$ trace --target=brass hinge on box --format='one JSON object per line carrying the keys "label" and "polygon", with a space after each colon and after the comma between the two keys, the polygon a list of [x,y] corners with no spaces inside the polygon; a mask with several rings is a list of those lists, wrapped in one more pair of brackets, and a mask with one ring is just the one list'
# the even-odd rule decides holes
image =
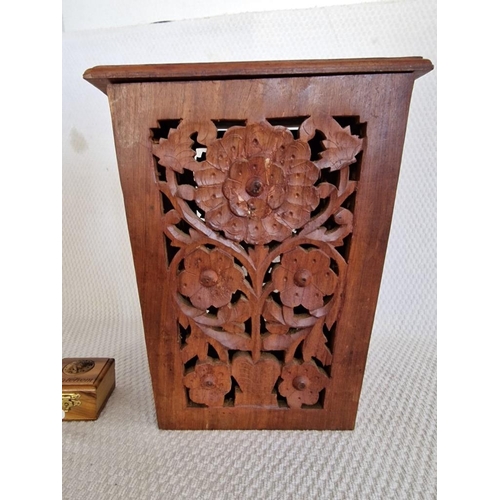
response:
{"label": "brass hinge on box", "polygon": [[76,393],[63,393],[62,396],[62,410],[66,413],[70,411],[74,406],[80,406],[81,404],[80,398],[80,394]]}

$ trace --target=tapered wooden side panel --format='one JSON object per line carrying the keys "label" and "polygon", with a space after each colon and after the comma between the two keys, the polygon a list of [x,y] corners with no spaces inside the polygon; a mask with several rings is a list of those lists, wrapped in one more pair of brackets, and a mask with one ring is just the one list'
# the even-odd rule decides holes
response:
{"label": "tapered wooden side panel", "polygon": [[414,74],[410,73],[117,84],[108,85],[119,169],[132,247],[159,426],[172,429],[353,429],[387,245]]}

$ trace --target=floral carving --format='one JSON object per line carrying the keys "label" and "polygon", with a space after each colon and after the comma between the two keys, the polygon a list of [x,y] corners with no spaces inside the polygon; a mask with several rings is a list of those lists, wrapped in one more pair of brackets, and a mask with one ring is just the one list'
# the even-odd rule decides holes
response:
{"label": "floral carving", "polygon": [[169,274],[177,317],[182,327],[179,334],[181,360],[186,370],[183,380],[190,401],[210,407],[283,407],[285,398],[290,409],[317,404],[330,379],[320,366],[330,366],[333,361],[331,330],[339,315],[348,264],[344,253],[337,250],[353,229],[352,201],[358,185],[358,174],[348,166],[359,160],[364,140],[350,132],[365,130],[358,117],[344,117],[338,121],[329,115],[316,113],[300,121],[293,118],[275,118],[276,126],[264,120],[259,123],[228,123],[222,120],[181,121],[167,130],[164,124],[152,133],[152,151],[162,203],[162,228],[166,237]]}
{"label": "floral carving", "polygon": [[312,361],[301,363],[295,360],[284,367],[281,375],[282,381],[278,387],[279,393],[287,399],[287,403],[290,408],[301,408],[302,404],[309,405],[313,405],[317,403],[319,399],[319,394],[326,386],[329,380],[327,375]]}
{"label": "floral carving", "polygon": [[281,264],[273,270],[272,278],[275,289],[280,290],[280,299],[285,306],[294,307],[302,305],[311,311],[323,306],[323,296],[333,294],[337,280],[337,276],[330,268],[330,259],[323,251],[316,249],[306,250],[300,246],[284,254],[281,259]]}
{"label": "floral carving", "polygon": [[192,401],[199,404],[204,404],[210,407],[224,406],[224,396],[230,391],[231,387],[230,369],[227,364],[208,357],[203,361],[197,361],[195,368],[184,376],[183,383],[189,390],[189,396]]}
{"label": "floral carving", "polygon": [[318,206],[320,194],[314,185],[319,176],[319,169],[310,159],[310,149],[307,143],[295,140],[290,131],[283,127],[273,127],[266,123],[241,127],[233,127],[220,139],[212,143],[207,151],[207,159],[195,173],[195,180],[198,185],[195,196],[196,203],[205,211],[206,224],[213,229],[224,231],[227,238],[237,241],[245,241],[252,244],[265,244],[273,240],[281,241],[292,234],[292,230],[302,227],[309,219],[310,213]]}
{"label": "floral carving", "polygon": [[190,299],[193,305],[200,309],[206,309],[211,306],[218,308],[226,305],[231,301],[232,295],[243,283],[244,275],[240,268],[235,266],[233,258],[228,254],[218,249],[209,250],[202,247],[187,255],[184,260],[184,270],[178,275],[178,292]]}

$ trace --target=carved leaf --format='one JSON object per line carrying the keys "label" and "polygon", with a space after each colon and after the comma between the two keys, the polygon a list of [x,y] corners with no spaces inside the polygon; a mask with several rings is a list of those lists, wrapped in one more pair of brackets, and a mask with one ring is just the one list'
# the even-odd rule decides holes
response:
{"label": "carved leaf", "polygon": [[172,209],[164,215],[164,219],[165,223],[169,225],[173,225],[178,223],[182,220],[180,215],[179,214],[176,210]]}
{"label": "carved leaf", "polygon": [[327,339],[323,333],[323,321],[318,319],[304,340],[302,348],[302,353],[304,361],[310,361],[312,357],[316,357],[324,365],[330,365],[332,361],[332,355],[326,345]]}
{"label": "carved leaf", "polygon": [[323,144],[327,149],[321,153],[321,159],[316,163],[319,168],[328,168],[332,171],[338,170],[355,162],[356,161],[355,156],[359,153],[362,148],[362,141],[358,138],[352,135],[347,131],[344,130],[335,134],[330,140],[323,141]]}
{"label": "carved leaf", "polygon": [[179,185],[177,188],[177,196],[178,196],[186,200],[194,200],[195,196],[195,189],[192,185],[182,184],[184,185]]}
{"label": "carved leaf", "polygon": [[281,365],[277,358],[267,353],[262,355],[258,361],[254,362],[249,354],[241,352],[234,355],[232,366],[232,374],[242,391],[236,391],[235,398],[235,406],[257,405],[262,407],[277,406],[277,396],[272,391],[281,371]]}
{"label": "carved leaf", "polygon": [[202,120],[198,121],[192,122],[187,122],[183,121],[181,124],[181,129],[184,127],[189,128],[189,133],[197,132],[197,141],[201,144],[207,146],[214,142],[217,138],[217,128],[214,123],[210,120]]}
{"label": "carved leaf", "polygon": [[334,219],[337,224],[342,225],[346,225],[350,231],[352,231],[353,215],[349,210],[342,208],[340,208],[338,212],[334,215]]}
{"label": "carved leaf", "polygon": [[158,163],[177,172],[182,173],[185,167],[194,161],[195,152],[192,148],[193,141],[189,136],[185,136],[177,130],[171,130],[168,139],[161,138],[158,144],[153,144],[152,149],[153,154],[158,158]]}
{"label": "carved leaf", "polygon": [[229,322],[244,322],[250,315],[250,304],[246,298],[243,297],[234,304],[231,303],[219,309],[217,316],[221,321],[222,323]]}
{"label": "carved leaf", "polygon": [[[355,191],[357,184],[355,181],[348,181],[339,192],[335,186],[332,191],[326,208],[307,223],[305,225],[301,232],[301,236],[307,236],[318,240],[323,241],[323,236],[326,232],[326,228],[317,232],[313,232],[324,224],[331,216],[337,212],[344,201]],[[320,185],[318,189],[322,186]]]}
{"label": "carved leaf", "polygon": [[293,308],[284,306],[283,309],[283,316],[286,323],[288,326],[296,328],[300,328],[312,326],[316,322],[315,318],[306,314],[298,315],[294,314]]}
{"label": "carved leaf", "polygon": [[271,333],[281,335],[287,333],[290,327],[284,321],[282,309],[273,299],[269,298],[265,301],[263,309],[262,314],[266,322],[266,329]]}
{"label": "carved leaf", "polygon": [[336,186],[333,185],[329,183],[323,182],[325,183],[320,183],[318,186],[318,193],[320,197],[321,198],[325,198],[329,196],[332,192],[337,190]]}
{"label": "carved leaf", "polygon": [[175,226],[173,225],[165,225],[164,230],[165,234],[173,241],[172,246],[184,246],[188,245],[192,242],[192,238],[188,235]]}
{"label": "carved leaf", "polygon": [[288,351],[291,347],[294,352],[290,354],[292,358],[296,348],[309,331],[309,329],[302,329],[293,333],[284,335],[278,334],[272,334],[264,335],[262,343],[264,351],[282,351],[280,350]]}
{"label": "carved leaf", "polygon": [[220,360],[224,362],[228,362],[228,352],[220,343],[204,334],[194,321],[189,321],[189,325],[192,330],[186,339],[186,344],[181,350],[181,358],[184,364],[188,362],[188,361],[196,356],[201,360],[205,360],[207,357],[209,343],[215,349]]}
{"label": "carved leaf", "polygon": [[361,150],[363,145],[363,141],[350,133],[349,127],[343,128],[330,116],[318,115],[307,119],[302,123],[299,133],[302,140],[310,141],[315,135],[317,130],[321,131],[327,138],[321,142],[326,150],[320,153],[321,159],[315,163],[320,169],[327,168],[331,171],[339,170],[355,162],[355,157]]}
{"label": "carved leaf", "polygon": [[289,327],[285,325],[282,325],[278,323],[266,322],[266,327],[267,331],[273,334],[282,335],[288,333],[289,329]]}
{"label": "carved leaf", "polygon": [[245,326],[243,323],[229,322],[228,323],[224,323],[222,326],[224,330],[230,333],[238,334],[245,333]]}
{"label": "carved leaf", "polygon": [[250,317],[250,305],[247,299],[242,298],[234,305],[230,303],[218,310],[217,316],[221,324],[223,329],[231,333],[245,333],[245,327],[244,322]]}
{"label": "carved leaf", "polygon": [[225,347],[231,350],[251,351],[251,339],[248,335],[244,334],[236,333],[232,333],[220,330],[216,330],[212,328],[202,325],[200,325],[200,328],[205,334],[221,343]]}
{"label": "carved leaf", "polygon": [[222,344],[221,344],[214,339],[210,338],[207,338],[207,342],[215,349],[219,358],[222,362],[227,363],[229,362],[229,357],[227,349],[222,346]]}
{"label": "carved leaf", "polygon": [[200,330],[195,325],[191,325],[191,332],[187,338],[185,347],[181,351],[181,358],[184,364],[188,362],[188,361],[196,356],[201,360],[206,359],[207,355],[207,342],[206,338]]}
{"label": "carved leaf", "polygon": [[337,246],[341,245],[344,238],[352,232],[353,226],[353,213],[344,208],[340,208],[333,216],[334,222],[340,226],[329,231],[324,227],[320,227],[307,233],[308,238],[330,242]]}

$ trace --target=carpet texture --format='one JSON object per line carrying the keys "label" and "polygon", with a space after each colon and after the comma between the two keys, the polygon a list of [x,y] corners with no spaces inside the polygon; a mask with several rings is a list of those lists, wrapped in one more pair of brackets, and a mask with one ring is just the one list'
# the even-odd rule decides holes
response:
{"label": "carpet texture", "polygon": [[[63,499],[115,499],[263,499],[435,499],[436,480],[435,347],[433,337],[422,332],[406,333],[376,328],[373,334],[356,427],[352,432],[309,431],[161,431],[156,428],[153,400],[140,324],[132,322],[115,325],[90,322],[73,326],[80,331],[70,351],[116,357],[117,386],[97,422],[63,422]],[[87,343],[93,336],[85,331],[98,332],[109,341]]]}
{"label": "carpet texture", "polygon": [[63,499],[68,500],[138,499],[335,499],[344,500],[432,499],[436,497],[436,267],[436,70],[416,81],[411,108],[392,228],[356,426],[354,432],[282,431],[161,431],[157,429],[134,274],[114,151],[110,117],[106,97],[80,78],[86,68],[102,64],[125,64],[158,62],[402,56],[421,55],[436,63],[435,2],[397,1],[285,12],[246,14],[119,29],[64,34],[63,45],[63,357],[115,357],[117,387],[97,422],[63,422]]}

